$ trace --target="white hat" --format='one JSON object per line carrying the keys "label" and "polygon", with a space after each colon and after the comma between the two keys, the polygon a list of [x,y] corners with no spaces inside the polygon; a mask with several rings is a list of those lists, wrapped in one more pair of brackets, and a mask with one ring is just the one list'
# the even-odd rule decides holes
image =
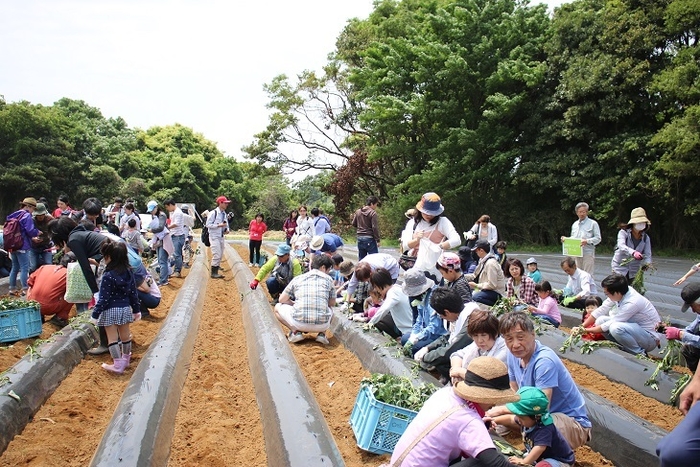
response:
{"label": "white hat", "polygon": [[312,250],[321,250],[324,244],[324,240],[322,236],[318,235],[313,237],[309,245]]}

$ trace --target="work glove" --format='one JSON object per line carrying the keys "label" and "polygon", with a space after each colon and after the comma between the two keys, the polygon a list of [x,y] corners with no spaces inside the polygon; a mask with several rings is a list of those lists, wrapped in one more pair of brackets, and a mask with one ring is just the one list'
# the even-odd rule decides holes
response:
{"label": "work glove", "polygon": [[643,254],[638,251],[634,251],[633,254],[634,259],[638,260],[642,260],[643,258]]}
{"label": "work glove", "polygon": [[574,296],[570,296],[568,297],[567,297],[562,300],[562,304],[565,306],[567,306],[574,302],[576,298]]}
{"label": "work glove", "polygon": [[672,340],[678,340],[681,338],[680,335],[681,329],[674,327],[670,327],[670,326],[665,328],[665,334],[667,339]]}
{"label": "work glove", "polygon": [[414,355],[414,360],[418,362],[422,361],[423,357],[428,353],[428,347],[426,346],[418,350]]}
{"label": "work glove", "polygon": [[259,282],[257,279],[254,279],[249,285],[251,290],[253,290],[257,289]]}

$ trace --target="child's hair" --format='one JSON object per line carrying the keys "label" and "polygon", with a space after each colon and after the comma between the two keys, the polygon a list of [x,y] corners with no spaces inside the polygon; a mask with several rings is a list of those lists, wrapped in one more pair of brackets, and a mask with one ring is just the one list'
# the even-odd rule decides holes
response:
{"label": "child's hair", "polygon": [[135,228],[136,226],[136,220],[132,218],[128,222],[128,226],[131,228]]}
{"label": "child's hair", "polygon": [[129,270],[130,268],[126,244],[122,242],[116,242],[109,240],[103,243],[100,249],[101,254],[105,257],[110,257],[110,262],[105,266],[105,271],[109,271],[112,270],[118,273],[123,273]]}
{"label": "child's hair", "polygon": [[344,260],[343,256],[339,254],[335,253],[337,254],[332,255],[331,259],[332,259],[335,266],[340,266],[340,265]]}
{"label": "child's hair", "polygon": [[498,249],[501,248],[505,250],[507,249],[507,242],[503,241],[499,241],[494,245],[494,249]]}
{"label": "child's hair", "polygon": [[257,219],[259,217],[264,221],[265,216],[264,215],[263,213],[259,212],[258,212],[255,217]]}
{"label": "child's hair", "polygon": [[547,292],[551,293],[552,289],[551,284],[547,281],[543,281],[542,283],[538,284],[536,284],[535,289],[535,291],[540,292]]}
{"label": "child's hair", "polygon": [[602,300],[600,297],[596,296],[589,296],[585,301],[585,307],[591,306],[600,307],[602,304]]}

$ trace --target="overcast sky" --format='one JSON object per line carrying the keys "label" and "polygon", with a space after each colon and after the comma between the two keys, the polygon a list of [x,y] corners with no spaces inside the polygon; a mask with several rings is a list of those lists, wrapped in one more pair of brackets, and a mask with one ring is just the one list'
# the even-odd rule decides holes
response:
{"label": "overcast sky", "polygon": [[[242,146],[250,143],[254,134],[265,128],[267,122],[266,95],[261,87],[279,73],[293,76],[305,69],[319,70],[334,47],[336,38],[350,17],[366,18],[372,9],[373,0],[263,0],[239,2],[228,0],[19,0],[3,2],[0,36],[0,92],[8,103],[25,100],[35,104],[49,105],[63,97],[81,100],[100,109],[105,117],[123,117],[130,127],[146,128],[178,123],[192,128],[217,144],[225,154],[240,158]],[[548,0],[551,7],[561,4],[563,0]]]}

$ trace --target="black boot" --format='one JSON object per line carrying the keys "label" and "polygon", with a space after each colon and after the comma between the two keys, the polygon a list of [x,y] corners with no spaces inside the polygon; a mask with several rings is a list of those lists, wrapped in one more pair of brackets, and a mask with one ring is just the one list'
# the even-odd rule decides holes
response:
{"label": "black boot", "polygon": [[100,326],[98,327],[99,333],[99,345],[96,347],[88,350],[88,354],[93,355],[100,355],[109,352],[108,343],[106,332],[104,327]]}
{"label": "black boot", "polygon": [[219,274],[219,266],[211,266],[211,278],[219,279],[223,279],[224,277],[223,275]]}

